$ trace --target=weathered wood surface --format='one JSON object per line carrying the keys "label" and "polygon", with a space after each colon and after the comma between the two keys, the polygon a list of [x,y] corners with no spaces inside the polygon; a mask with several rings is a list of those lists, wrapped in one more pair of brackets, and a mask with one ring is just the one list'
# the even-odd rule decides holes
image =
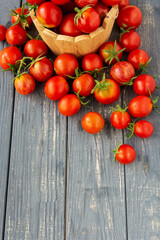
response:
{"label": "weathered wood surface", "polygon": [[[110,240],[160,240],[160,151],[159,145],[160,139],[159,116],[154,112],[146,118],[154,124],[155,131],[152,137],[144,140],[135,137],[127,142],[136,147],[137,157],[135,162],[128,166],[112,163],[113,156],[112,151],[118,142],[122,142],[126,133],[112,128],[109,123],[108,107],[100,105],[93,101],[91,110],[98,111],[105,117],[107,126],[97,135],[89,135],[82,130],[80,122],[84,114],[90,110],[84,108],[76,115],[67,119],[58,113],[57,104],[46,99],[43,90],[43,84],[37,84],[36,91],[29,96],[22,96],[15,92],[14,96],[13,84],[9,82],[13,77],[12,73],[0,73],[0,107],[1,111],[0,120],[0,165],[0,239],[11,240]],[[143,21],[138,30],[142,39],[142,46],[153,58],[151,65],[154,70],[153,75],[159,73],[160,63],[160,28],[159,24],[160,18],[160,4],[159,0],[134,1],[130,0],[130,3],[139,6],[143,13]],[[1,23],[6,25],[10,18],[8,8],[15,8],[20,5],[20,1],[11,0],[5,2],[0,0]],[[128,103],[131,96],[130,90],[121,98]],[[160,85],[159,75],[156,82]],[[0,43],[1,50],[4,43]],[[123,103],[120,98],[119,104]]]}

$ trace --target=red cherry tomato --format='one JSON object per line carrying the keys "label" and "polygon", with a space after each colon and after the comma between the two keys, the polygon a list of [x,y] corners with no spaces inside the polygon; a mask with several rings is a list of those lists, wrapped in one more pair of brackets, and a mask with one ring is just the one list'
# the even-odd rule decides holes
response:
{"label": "red cherry tomato", "polygon": [[[104,62],[108,64],[113,64],[115,63],[122,58],[123,52],[118,52],[122,50],[122,48],[120,44],[113,41],[109,41],[102,44],[102,45],[99,50],[99,53]],[[117,58],[119,59],[116,59]]]}
{"label": "red cherry tomato", "polygon": [[101,69],[103,66],[103,62],[101,58],[98,54],[94,53],[90,53],[86,55],[85,55],[82,60],[82,67],[84,71],[93,71],[97,69]]}
{"label": "red cherry tomato", "polygon": [[59,6],[56,5],[51,2],[43,2],[38,8],[36,14],[37,19],[38,19],[41,24],[48,28],[54,28],[60,25],[63,16],[62,11]]}
{"label": "red cherry tomato", "polygon": [[134,67],[129,62],[125,61],[121,61],[116,63],[112,66],[112,67],[110,71],[110,78],[114,80],[121,85],[124,85],[122,84],[127,83],[134,77],[135,73]]}
{"label": "red cherry tomato", "polygon": [[77,59],[71,54],[69,54],[65,53],[67,54],[62,54],[57,57],[54,62],[54,69],[57,75],[65,77],[67,77],[67,75],[71,76],[75,76],[75,69],[79,67],[79,65]]}
{"label": "red cherry tomato", "polygon": [[75,24],[78,29],[82,32],[86,33],[90,33],[94,31],[100,26],[101,20],[99,13],[94,9],[92,7],[88,7],[86,10],[85,8],[81,10],[81,13],[78,12],[75,17]]}
{"label": "red cherry tomato", "polygon": [[115,155],[116,160],[120,163],[123,164],[128,164],[132,163],[135,159],[136,157],[136,153],[135,149],[131,146],[127,144],[125,144],[121,145],[118,149],[117,153]]}
{"label": "red cherry tomato", "polygon": [[124,33],[120,39],[119,40],[120,45],[124,48],[125,48],[125,51],[128,52],[129,52],[135,49],[139,48],[139,47],[141,43],[141,39],[138,33],[133,30],[129,30],[131,31]]}
{"label": "red cherry tomato", "polygon": [[150,137],[153,133],[154,129],[153,125],[149,122],[144,120],[143,120],[136,122],[134,125],[134,132],[136,136],[137,134],[137,136],[142,138],[146,138]]}
{"label": "red cherry tomato", "polygon": [[14,84],[17,91],[19,93],[23,95],[27,95],[32,93],[34,91],[35,87],[35,82],[34,78],[30,75],[26,73],[21,75],[20,76],[15,78],[15,80]]}
{"label": "red cherry tomato", "polygon": [[30,74],[34,77],[35,80],[42,82],[47,81],[53,74],[53,64],[49,59],[45,58],[44,58],[40,60],[35,62],[30,68],[29,70]]}
{"label": "red cherry tomato", "polygon": [[128,128],[128,126],[131,121],[130,115],[125,111],[119,111],[117,110],[115,111],[111,114],[110,121],[113,127],[117,128],[118,129],[125,129],[127,126]]}
{"label": "red cherry tomato", "polygon": [[1,25],[0,26],[0,41],[4,41],[6,38],[6,34],[7,28],[5,26]]}
{"label": "red cherry tomato", "polygon": [[104,81],[104,79],[97,84],[97,89],[95,89],[94,94],[95,97],[97,101],[103,104],[110,104],[116,101],[117,100],[118,100],[120,93],[120,89],[118,84],[114,81],[110,79],[105,79]]}
{"label": "red cherry tomato", "polygon": [[152,100],[149,97],[145,96],[138,96],[134,98],[130,101],[128,108],[129,112],[133,117],[137,118],[141,118],[146,116],[150,114],[152,110],[153,106]]}
{"label": "red cherry tomato", "polygon": [[44,90],[47,97],[52,100],[56,101],[59,100],[68,93],[69,89],[69,86],[65,78],[60,76],[55,76],[51,78],[46,82]]}
{"label": "red cherry tomato", "polygon": [[86,132],[91,134],[95,134],[102,130],[102,127],[103,129],[105,123],[104,119],[99,113],[95,112],[88,112],[87,115],[86,113],[82,119],[81,123],[82,127]]}
{"label": "red cherry tomato", "polygon": [[119,7],[120,8],[124,7],[129,5],[129,0],[120,0]]}
{"label": "red cherry tomato", "polygon": [[51,0],[52,3],[58,5],[63,5],[68,3],[70,1],[68,0]]}
{"label": "red cherry tomato", "polygon": [[63,96],[60,100],[58,104],[58,108],[60,113],[65,116],[71,116],[75,114],[79,111],[81,107],[81,103],[77,96],[74,94],[70,94]]}
{"label": "red cherry tomato", "polygon": [[100,1],[95,5],[94,9],[100,14],[101,19],[103,19],[107,16],[106,15],[109,11],[110,10],[108,6],[107,6],[101,2]]}
{"label": "red cherry tomato", "polygon": [[134,29],[139,28],[137,27],[141,24],[142,18],[142,14],[139,8],[135,6],[131,5],[124,7],[120,9],[118,17],[116,20],[119,27],[121,27],[125,29],[132,27]]}
{"label": "red cherry tomato", "polygon": [[79,93],[79,95],[82,96],[87,96],[91,95],[91,92],[95,85],[95,82],[93,77],[89,74],[83,74],[77,78],[73,81],[73,86],[72,84],[73,90],[76,93],[80,92]]}
{"label": "red cherry tomato", "polygon": [[84,34],[75,26],[74,21],[74,19],[76,14],[74,13],[70,13],[66,15],[63,18],[63,20],[60,26],[60,34],[65,35],[66,35],[70,36],[75,37],[79,35]]}
{"label": "red cherry tomato", "polygon": [[4,70],[5,68],[5,70],[10,68],[10,66],[8,64],[14,65],[18,60],[22,59],[22,54],[20,50],[17,47],[13,46],[9,46],[11,47],[4,48],[0,53],[0,65]]}
{"label": "red cherry tomato", "polygon": [[48,48],[46,44],[41,40],[35,39],[31,39],[33,40],[29,40],[25,45],[24,48],[24,52],[26,56],[31,57],[35,59],[41,55],[41,57],[44,56],[46,56],[48,52]]}
{"label": "red cherry tomato", "polygon": [[33,5],[36,5],[34,4],[38,5],[42,4],[42,3],[46,1],[44,0],[26,0],[27,2]]}
{"label": "red cherry tomato", "polygon": [[20,8],[18,8],[15,10],[13,11],[17,13],[17,15],[13,14],[15,15],[12,15],[11,20],[14,25],[18,20],[18,25],[20,25],[25,28],[26,27],[27,27],[31,26],[32,22],[32,20],[30,16],[26,17],[28,16],[25,16],[29,14],[29,10],[25,8],[24,9]]}
{"label": "red cherry tomato", "polygon": [[6,33],[6,38],[7,42],[11,45],[15,45],[19,46],[24,44],[27,40],[28,38],[27,33],[24,28],[19,25],[14,25],[16,26],[12,26],[9,28],[8,29]]}
{"label": "red cherry tomato", "polygon": [[156,83],[154,78],[151,76],[147,74],[144,74],[140,75],[134,80],[133,87],[134,92],[138,95],[143,95],[148,96],[153,93],[156,87]]}
{"label": "red cherry tomato", "polygon": [[101,0],[104,4],[108,6],[112,6],[116,5],[120,3],[120,0]]}
{"label": "red cherry tomato", "polygon": [[136,49],[132,51],[131,51],[128,56],[128,61],[132,64],[135,69],[139,69],[140,67],[140,65],[144,65],[145,64],[149,61],[149,57],[146,51],[145,51],[141,49]]}
{"label": "red cherry tomato", "polygon": [[92,7],[96,5],[98,1],[99,0],[75,0],[73,1],[77,4],[76,5],[82,8],[88,5],[92,5]]}

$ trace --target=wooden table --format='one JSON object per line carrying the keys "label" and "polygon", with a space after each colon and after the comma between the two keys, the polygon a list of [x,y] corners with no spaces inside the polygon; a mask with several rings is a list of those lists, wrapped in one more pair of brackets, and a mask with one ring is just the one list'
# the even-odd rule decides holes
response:
{"label": "wooden table", "polygon": [[[91,110],[97,111],[103,115],[107,125],[98,135],[89,135],[82,130],[80,123],[83,115],[90,110],[83,108],[75,116],[67,118],[61,115],[57,109],[57,102],[52,102],[44,96],[43,85],[39,85],[34,93],[29,96],[22,96],[15,91],[12,80],[14,75],[10,72],[0,72],[0,124],[1,128],[0,135],[0,239],[11,240],[125,240],[160,240],[160,123],[159,116],[154,110],[146,119],[154,124],[155,130],[153,135],[148,139],[141,139],[134,137],[127,142],[136,148],[137,157],[134,163],[125,166],[112,162],[113,156],[112,150],[116,147],[118,142],[123,142],[126,131],[116,130],[111,127],[109,120],[108,106],[100,105],[93,99]],[[143,11],[143,22],[137,30],[142,39],[141,48],[147,51],[153,58],[150,65],[154,69],[149,74],[158,75],[156,84],[160,85],[159,75],[160,67],[160,0],[130,0],[131,4],[137,5]],[[16,9],[23,2],[19,0],[0,1],[0,23],[9,27],[11,23],[8,8]],[[132,89],[128,88],[127,91],[122,90],[122,95],[117,103],[128,102],[134,96]],[[4,42],[0,42],[0,51],[8,45]],[[159,94],[157,89],[155,95]]]}

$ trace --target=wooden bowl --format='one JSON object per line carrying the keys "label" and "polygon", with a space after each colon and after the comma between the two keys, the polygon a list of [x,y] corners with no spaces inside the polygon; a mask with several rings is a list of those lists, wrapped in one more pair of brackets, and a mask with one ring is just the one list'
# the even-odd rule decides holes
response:
{"label": "wooden bowl", "polygon": [[51,30],[48,29],[43,26],[38,20],[34,14],[34,13],[33,9],[30,13],[32,19],[34,24],[43,40],[48,46],[55,55],[59,55],[64,53],[68,53],[72,54],[77,57],[81,57],[87,54],[92,52],[96,52],[102,44],[108,40],[110,36],[115,20],[117,17],[119,12],[118,7],[118,5],[114,5],[111,9],[107,14],[103,22],[102,26],[93,32],[89,34],[77,36],[78,37],[72,37],[64,35],[57,34]]}

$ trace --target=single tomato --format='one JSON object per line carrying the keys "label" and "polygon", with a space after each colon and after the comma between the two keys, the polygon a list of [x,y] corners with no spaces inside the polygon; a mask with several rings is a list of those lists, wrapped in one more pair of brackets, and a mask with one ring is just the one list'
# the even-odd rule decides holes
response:
{"label": "single tomato", "polygon": [[67,75],[71,76],[75,76],[75,72],[76,68],[80,67],[79,66],[78,62],[76,58],[76,57],[71,54],[65,53],[66,54],[62,54],[58,56],[57,56],[54,62],[54,69],[57,75],[65,77],[67,77]]}
{"label": "single tomato", "polygon": [[102,130],[104,126],[105,122],[104,119],[99,113],[95,112],[88,112],[87,115],[86,113],[82,119],[81,123],[82,127],[86,132],[91,134],[95,134]]}
{"label": "single tomato", "polygon": [[6,38],[7,42],[11,45],[15,45],[19,46],[24,44],[27,40],[28,38],[27,33],[25,29],[19,25],[14,25],[9,28],[8,29],[6,33]]}
{"label": "single tomato", "polygon": [[51,2],[43,2],[38,8],[36,12],[36,16],[39,22],[43,25],[48,28],[54,28],[60,25],[63,16],[62,11],[59,6],[56,5]]}
{"label": "single tomato", "polygon": [[120,45],[124,48],[125,48],[126,53],[127,52],[130,52],[135,49],[139,48],[139,47],[141,43],[141,39],[139,35],[136,31],[132,30],[129,30],[129,31],[122,33],[122,34],[119,40]]}
{"label": "single tomato", "polygon": [[141,68],[141,66],[145,64],[149,61],[149,57],[147,52],[145,50],[139,49],[134,49],[136,50],[132,50],[129,54],[128,57],[128,61],[132,64],[135,69],[137,69]]}
{"label": "single tomato", "polygon": [[153,93],[156,87],[156,83],[154,78],[150,75],[146,74],[142,74],[140,75],[134,80],[133,87],[134,92],[138,95],[143,95],[148,96]]}
{"label": "single tomato", "polygon": [[99,69],[101,69],[103,66],[103,62],[101,58],[98,54],[94,53],[91,53],[87,54],[83,57],[82,62],[82,67],[84,71],[93,71]]}
{"label": "single tomato", "polygon": [[23,95],[27,95],[32,93],[34,91],[35,87],[35,82],[34,78],[29,74],[25,73],[21,75],[16,77],[15,80],[14,84],[17,91],[19,93]]}
{"label": "single tomato", "polygon": [[5,26],[1,25],[0,26],[0,41],[4,41],[6,38],[6,34],[7,28]]}
{"label": "single tomato", "polygon": [[115,161],[116,159],[119,163],[124,164],[129,164],[133,162],[135,160],[136,156],[136,152],[134,148],[130,145],[126,144],[121,144],[123,145],[120,145],[117,149],[113,151],[115,154]]}
{"label": "single tomato", "polygon": [[31,67],[29,69],[30,74],[34,77],[34,79],[40,82],[44,82],[48,80],[53,74],[54,70],[53,68],[53,64],[50,60],[46,58],[43,58],[39,60],[38,59],[34,61],[31,63]]}
{"label": "single tomato", "polygon": [[0,66],[5,70],[10,68],[11,67],[7,64],[15,65],[17,61],[22,59],[22,54],[20,50],[17,47],[13,46],[9,46],[11,47],[4,48],[0,53]]}
{"label": "single tomato", "polygon": [[131,122],[131,118],[127,111],[126,110],[128,109],[123,109],[118,105],[117,104],[117,109],[115,108],[112,109],[113,111],[110,118],[110,121],[112,125],[113,126],[118,129],[126,129],[124,128],[128,127],[129,123]]}
{"label": "single tomato", "polygon": [[86,33],[90,33],[94,31],[100,26],[101,20],[99,13],[94,9],[90,6],[88,6],[88,8],[85,7],[80,10],[77,8],[74,9],[78,12],[75,17],[75,24],[78,29],[82,32]]}
{"label": "single tomato", "polygon": [[60,34],[74,37],[78,36],[82,34],[84,34],[75,26],[74,21],[74,19],[76,14],[74,13],[68,13],[70,14],[66,14],[63,18],[63,20],[60,26]]}
{"label": "single tomato", "polygon": [[69,89],[69,86],[65,78],[60,76],[55,76],[51,78],[46,82],[44,90],[47,97],[52,100],[56,101],[59,100],[68,93]]}
{"label": "single tomato", "polygon": [[77,93],[79,92],[79,96],[87,96],[91,95],[91,92],[92,90],[95,86],[95,82],[93,77],[89,74],[83,74],[74,80],[72,85],[73,89],[74,92]]}
{"label": "single tomato", "polygon": [[134,77],[135,73],[134,66],[133,68],[132,64],[126,61],[122,61],[115,63],[112,67],[110,71],[110,78],[114,80],[121,85],[125,84],[130,82],[133,77]]}
{"label": "single tomato", "polygon": [[11,20],[13,24],[16,24],[17,22],[17,24],[22,26],[24,28],[31,26],[32,22],[32,20],[30,16],[28,16],[29,12],[29,10],[23,7],[21,8],[17,8],[17,9],[13,11],[15,12],[10,14],[12,14]]}
{"label": "single tomato", "polygon": [[46,56],[48,52],[48,48],[46,44],[41,40],[35,39],[31,39],[33,40],[29,40],[25,45],[24,48],[24,52],[27,57],[31,57],[35,59],[41,55],[41,57],[44,56]]}
{"label": "single tomato", "polygon": [[65,116],[71,116],[75,114],[79,111],[81,107],[81,103],[78,97],[74,94],[68,94],[64,96],[59,100],[58,107],[58,109],[61,114]]}
{"label": "single tomato", "polygon": [[128,129],[129,131],[130,129],[130,134],[128,134],[128,139],[132,137],[133,135],[134,134],[139,137],[143,138],[147,138],[151,136],[153,133],[154,129],[153,125],[149,122],[144,120],[141,120],[135,123],[130,123]]}

